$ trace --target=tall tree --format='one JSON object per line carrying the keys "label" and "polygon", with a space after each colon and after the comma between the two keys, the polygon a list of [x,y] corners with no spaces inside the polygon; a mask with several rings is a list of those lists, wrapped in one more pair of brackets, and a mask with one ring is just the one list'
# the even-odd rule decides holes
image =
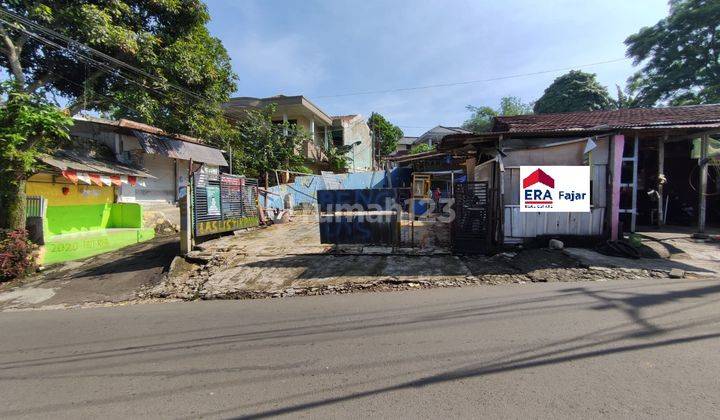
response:
{"label": "tall tree", "polygon": [[[83,109],[106,112],[115,117],[124,117],[159,126],[168,131],[207,137],[218,137],[229,127],[220,106],[235,89],[235,78],[227,52],[219,40],[210,35],[206,26],[210,18],[207,8],[201,0],[165,0],[153,1],[131,0],[98,1],[86,0],[66,1],[62,0],[0,0],[0,39],[0,64],[11,74],[22,90],[31,93],[41,88],[68,101],[71,114]],[[136,72],[115,64],[105,67],[86,58],[91,55],[97,61],[104,61],[85,48],[62,37],[68,37],[136,68]],[[39,38],[50,40],[54,46]]]}
{"label": "tall tree", "polygon": [[508,116],[530,114],[532,113],[532,106],[522,101],[519,97],[511,96],[501,98],[500,106],[497,110],[487,106],[477,107],[469,105],[465,108],[473,113],[470,118],[463,123],[462,127],[476,133],[485,132],[492,129],[493,122],[493,118],[500,115]]}
{"label": "tall tree", "polygon": [[404,134],[402,130],[397,126],[388,121],[385,117],[378,113],[373,112],[368,120],[368,124],[371,129],[375,139],[378,139],[380,147],[379,152],[380,156],[386,156],[391,154],[396,150],[399,139],[403,137]]}
{"label": "tall tree", "polygon": [[659,102],[674,105],[708,103],[720,102],[720,2],[713,0],[670,0],[670,15],[650,27],[645,27],[625,40],[628,56],[633,58],[636,65],[643,63],[640,71],[630,78],[629,85],[636,94],[640,105],[645,106],[653,106]]}
{"label": "tall tree", "polygon": [[574,70],[555,79],[553,83],[545,90],[543,95],[536,101],[533,108],[535,113],[540,114],[579,111],[588,111],[610,109],[615,108],[615,102],[609,94],[608,90],[597,81],[595,74]]}
{"label": "tall tree", "polygon": [[[206,27],[209,17],[206,6],[199,0],[161,0],[153,1],[131,0],[97,1],[85,0],[0,0],[0,64],[12,82],[2,91],[7,101],[2,112],[3,126],[0,153],[2,175],[13,175],[0,181],[3,203],[0,207],[0,222],[14,228],[24,227],[24,182],[34,169],[34,157],[57,146],[59,140],[67,136],[68,120],[48,103],[46,98],[59,96],[67,102],[69,114],[85,109],[109,113],[115,117],[126,117],[159,126],[170,132],[194,134],[223,145],[221,138],[234,132],[220,106],[235,88],[235,79],[227,53],[218,39],[211,37]],[[123,61],[109,64],[113,60]]]}
{"label": "tall tree", "polygon": [[28,93],[20,90],[14,82],[6,81],[0,87],[0,96],[4,102],[0,109],[0,227],[12,229],[21,229],[25,227],[25,187],[27,178],[37,170],[39,154],[51,152],[64,140],[68,139],[68,128],[72,123],[70,117],[53,105],[48,103],[45,95],[37,93]]}
{"label": "tall tree", "polygon": [[262,109],[249,109],[245,111],[245,115],[237,124],[237,135],[229,141],[236,152],[235,156],[234,165],[248,175],[263,178],[267,184],[267,175],[274,170],[279,169],[297,170],[302,168],[303,159],[297,152],[304,140],[309,140],[309,134],[301,127],[287,123],[278,124],[273,122],[272,116],[276,109],[274,104]]}

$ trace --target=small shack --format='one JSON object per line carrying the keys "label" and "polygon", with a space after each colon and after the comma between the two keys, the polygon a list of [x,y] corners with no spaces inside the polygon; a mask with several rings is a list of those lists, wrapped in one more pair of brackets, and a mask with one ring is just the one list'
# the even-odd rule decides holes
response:
{"label": "small shack", "polygon": [[[720,224],[720,207],[718,167],[720,128],[720,104],[646,109],[633,109],[516,116],[495,118],[492,131],[478,134],[457,134],[445,136],[439,144],[437,153],[449,156],[467,156],[464,165],[468,183],[479,183],[486,186],[490,204],[489,218],[482,221],[488,228],[491,244],[498,245],[521,242],[540,236],[594,236],[618,239],[623,232],[634,232],[650,225],[661,227],[667,224],[694,226],[699,233],[705,232],[707,224]],[[520,212],[520,168],[528,166],[588,166],[590,175],[590,212]]]}
{"label": "small shack", "polygon": [[29,178],[26,187],[28,206],[28,223],[33,241],[41,245],[40,264],[49,264],[83,258],[117,249],[153,238],[155,230],[143,227],[143,209],[138,203],[116,203],[117,190],[124,185],[145,185],[153,176],[137,167],[69,151],[61,151],[53,155],[43,155],[40,160],[45,164],[45,169]]}

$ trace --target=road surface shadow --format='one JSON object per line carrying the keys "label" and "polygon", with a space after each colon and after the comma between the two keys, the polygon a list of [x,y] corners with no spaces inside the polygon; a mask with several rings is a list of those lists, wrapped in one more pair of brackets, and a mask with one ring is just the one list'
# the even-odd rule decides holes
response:
{"label": "road surface shadow", "polygon": [[[698,321],[691,321],[671,326],[660,326],[655,320],[692,309],[702,305],[715,304],[720,298],[720,285],[713,284],[659,293],[644,293],[636,287],[615,288],[596,290],[586,287],[566,288],[560,293],[508,302],[472,304],[470,300],[460,307],[437,308],[412,310],[407,314],[392,313],[347,321],[327,322],[313,322],[306,326],[286,328],[274,328],[231,334],[214,334],[200,338],[166,341],[150,345],[128,346],[93,352],[84,352],[1,363],[0,368],[4,376],[17,368],[42,367],[36,374],[46,378],[61,375],[78,376],[76,362],[98,361],[95,366],[83,366],[81,375],[106,376],[118,375],[92,371],[156,361],[194,358],[199,348],[204,353],[225,353],[276,346],[280,338],[285,344],[318,343],[376,334],[380,335],[399,328],[408,331],[469,322],[476,323],[485,317],[527,317],[541,310],[561,314],[563,309],[588,305],[587,301],[577,302],[577,297],[586,296],[597,302],[591,310],[618,310],[627,317],[627,322],[591,331],[578,336],[515,352],[507,352],[498,358],[468,365],[388,386],[295,404],[251,414],[242,418],[259,418],[282,414],[299,413],[309,409],[404,389],[430,386],[451,381],[599,357],[719,338],[720,333],[700,334],[685,334],[679,337],[663,337],[670,333],[678,334],[701,325],[718,325],[720,316]],[[198,385],[177,386],[138,395],[88,400],[86,404],[94,406],[154,398],[212,387],[230,387],[243,383],[276,380],[291,373],[280,371],[260,377],[236,379]],[[318,395],[318,390],[285,396],[280,400],[255,402],[207,414],[212,415],[235,413],[270,403],[274,404]],[[73,408],[75,404],[48,404],[26,410],[22,413],[37,414]],[[672,306],[652,316],[643,316],[643,309],[702,298],[697,304],[686,302],[682,307]],[[476,356],[480,348],[455,355]],[[626,339],[645,340],[624,345],[617,344]],[[0,411],[2,416],[17,414],[14,410]],[[127,376],[141,376],[153,372],[137,372]],[[183,374],[191,375],[205,372],[189,370]],[[403,357],[391,362],[403,363]],[[35,377],[21,375],[18,379]],[[358,386],[349,382],[345,387]],[[338,392],[337,387],[327,392]]]}

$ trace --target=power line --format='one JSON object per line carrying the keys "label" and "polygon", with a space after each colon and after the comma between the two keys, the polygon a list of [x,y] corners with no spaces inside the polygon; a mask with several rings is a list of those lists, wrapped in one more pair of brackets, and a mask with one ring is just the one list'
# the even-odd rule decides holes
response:
{"label": "power line", "polygon": [[333,98],[354,96],[380,94],[430,89],[442,87],[448,87],[481,83],[531,76],[575,69],[630,60],[630,58],[625,57],[616,59],[609,60],[573,66],[572,67],[558,68],[526,73],[495,77],[491,78],[474,80],[426,85],[421,86],[398,88],[380,90],[366,91],[332,95],[317,96],[317,98]]}
{"label": "power line", "polygon": [[[203,96],[182,87],[169,82],[163,78],[152,74],[128,63],[118,59],[60,33],[53,30],[15,13],[0,8],[0,14],[15,20],[37,31],[61,40],[70,46],[76,46],[80,47],[88,52],[114,64],[136,73],[140,75],[154,80],[162,84],[166,84],[171,87],[188,95],[192,96],[197,99],[206,100]],[[15,29],[22,30],[20,27]],[[10,24],[8,21],[3,22]]]}
{"label": "power line", "polygon": [[[38,34],[21,27],[11,26],[15,29],[49,46],[68,53],[81,62],[87,63],[100,70],[131,83],[165,97],[170,97],[167,93],[142,83],[124,74],[122,70],[110,66],[71,47],[61,45]],[[207,99],[185,89],[168,83],[168,85],[174,87],[181,92],[189,95],[196,99],[207,101]],[[232,117],[234,112],[237,117],[237,112],[225,108],[223,111],[227,119],[234,122],[238,122],[242,119]],[[74,44],[90,48],[70,38],[67,38]],[[8,25],[12,25],[12,23],[0,17],[0,21]],[[0,8],[0,15],[4,11]],[[114,61],[121,61],[115,59],[110,57]],[[136,69],[143,73],[141,69]],[[163,81],[156,77],[153,78]],[[127,65],[133,68],[133,66]]]}

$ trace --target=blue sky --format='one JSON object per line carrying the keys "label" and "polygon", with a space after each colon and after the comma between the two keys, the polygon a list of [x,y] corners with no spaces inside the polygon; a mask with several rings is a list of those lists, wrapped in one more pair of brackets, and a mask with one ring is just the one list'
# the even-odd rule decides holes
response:
{"label": "blue sky", "polygon": [[[460,125],[470,114],[465,108],[467,104],[497,106],[502,96],[518,96],[527,102],[535,101],[552,81],[567,70],[509,79],[447,87],[377,94],[331,97],[343,94],[477,80],[566,68],[623,58],[625,54],[624,39],[644,26],[650,26],[667,15],[667,0],[551,0],[543,1],[509,0],[502,1],[380,0],[207,0],[213,21],[209,25],[212,33],[222,40],[232,59],[234,68],[239,77],[237,96],[304,95],[331,115],[379,112],[401,127],[407,135],[417,135],[436,125]],[[634,69],[630,60],[581,68],[597,74],[600,81],[614,93],[616,84],[623,84]]]}

